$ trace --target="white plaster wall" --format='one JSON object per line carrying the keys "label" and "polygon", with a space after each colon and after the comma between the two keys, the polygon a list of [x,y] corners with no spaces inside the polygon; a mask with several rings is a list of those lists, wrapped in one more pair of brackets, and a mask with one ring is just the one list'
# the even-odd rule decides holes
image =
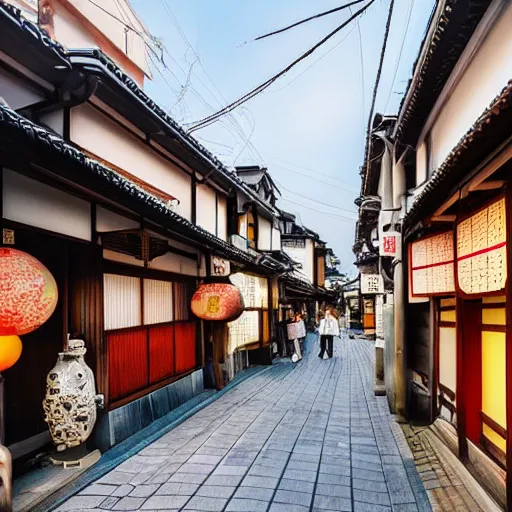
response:
{"label": "white plaster wall", "polygon": [[280,250],[281,248],[281,234],[280,229],[274,228],[272,228],[272,235],[271,250],[275,251],[276,250]]}
{"label": "white plaster wall", "polygon": [[432,129],[432,160],[433,168],[437,169],[462,137],[508,82],[512,76],[512,3],[509,3],[500,18],[485,39],[467,70],[444,106]]}
{"label": "white plaster wall", "polygon": [[91,240],[91,218],[90,203],[12,171],[3,169],[3,208],[4,218],[31,226],[89,241]]}
{"label": "white plaster wall", "polygon": [[218,207],[217,214],[218,218],[217,225],[217,236],[226,242],[228,237],[227,232],[227,201],[225,197],[218,194],[218,204],[217,209]]}
{"label": "white plaster wall", "polygon": [[216,191],[206,185],[197,185],[196,192],[196,223],[211,233],[216,235]]}
{"label": "white plaster wall", "polygon": [[8,72],[0,68],[0,97],[2,97],[11,109],[15,110],[29,105],[35,103],[44,99],[44,95],[33,89],[29,85]]}
{"label": "white plaster wall", "polygon": [[[196,261],[182,256],[171,253],[167,253],[164,255],[156,258],[150,262],[148,266],[149,268],[163,271],[192,276],[198,276],[198,266]],[[103,250],[103,257],[107,260],[134,266],[141,267],[145,266],[143,262],[131,256],[108,250]]]}
{"label": "white plaster wall", "polygon": [[312,240],[307,239],[305,242],[305,248],[297,248],[283,247],[283,251],[287,254],[294,260],[301,263],[302,267],[299,271],[300,273],[312,282],[313,282],[314,278],[314,244]]}
{"label": "white plaster wall", "polygon": [[257,246],[259,250],[271,250],[272,227],[272,223],[267,219],[258,215],[258,244]]}
{"label": "white plaster wall", "polygon": [[136,229],[140,228],[140,223],[127,218],[102,207],[97,207],[96,214],[96,231],[101,233],[102,232],[116,231],[128,229]]}
{"label": "white plaster wall", "polygon": [[425,142],[423,142],[417,147],[416,158],[416,184],[417,186],[425,182],[427,178],[427,147]]}
{"label": "white plaster wall", "polygon": [[84,104],[72,109],[70,133],[72,141],[88,151],[109,162],[119,167],[159,189],[177,198],[180,202],[175,211],[189,221],[191,217],[191,178],[168,161],[161,157],[142,142],[90,105]]}

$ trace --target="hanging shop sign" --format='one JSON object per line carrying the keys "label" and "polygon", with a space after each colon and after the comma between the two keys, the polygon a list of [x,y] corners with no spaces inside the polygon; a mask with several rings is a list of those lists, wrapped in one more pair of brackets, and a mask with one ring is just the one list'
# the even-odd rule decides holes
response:
{"label": "hanging shop sign", "polygon": [[234,320],[240,316],[244,309],[244,304],[241,293],[237,287],[233,285],[224,283],[201,284],[194,294],[191,301],[191,308],[193,313],[199,318],[204,320],[219,321],[230,321]]}
{"label": "hanging shop sign", "polygon": [[498,291],[505,288],[507,273],[506,259],[507,255],[506,242],[506,215],[505,198],[497,201],[461,222],[457,226],[457,261],[458,285],[461,291],[467,294],[477,294]]}
{"label": "hanging shop sign", "polygon": [[268,309],[268,279],[262,277],[241,273],[237,273],[230,276],[231,282],[239,289],[243,299],[244,304],[246,308],[257,308]]}
{"label": "hanging shop sign", "polygon": [[210,275],[214,277],[225,277],[229,276],[231,270],[230,266],[230,262],[226,260],[216,256],[212,256],[210,266]]}
{"label": "hanging shop sign", "polygon": [[361,294],[365,295],[378,294],[383,293],[384,291],[383,279],[381,275],[377,274],[361,274]]}
{"label": "hanging shop sign", "polygon": [[400,233],[388,231],[381,234],[380,255],[390,257],[396,257],[400,255]]}
{"label": "hanging shop sign", "polygon": [[409,245],[410,257],[409,276],[412,296],[421,297],[450,293],[454,293],[455,289],[454,276],[454,260],[453,235],[451,231],[421,239]]}

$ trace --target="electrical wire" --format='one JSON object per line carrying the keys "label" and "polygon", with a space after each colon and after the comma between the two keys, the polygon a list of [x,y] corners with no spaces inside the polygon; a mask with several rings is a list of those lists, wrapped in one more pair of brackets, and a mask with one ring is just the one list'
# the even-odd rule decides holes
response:
{"label": "electrical wire", "polygon": [[[198,62],[204,73],[224,102],[224,104],[227,103],[227,99],[226,99],[209,74],[203,64],[200,57],[191,43],[186,34],[183,30],[168,4],[166,0],[161,0],[161,3],[174,26],[184,42],[192,51],[196,57]],[[259,160],[265,165],[264,160],[262,156],[247,136],[240,122],[231,114],[228,118],[230,123],[243,141],[243,149],[248,148],[255,159],[255,160]],[[223,104],[217,98],[207,85],[203,82],[199,76],[194,72],[197,79],[210,94],[215,101],[222,107]],[[202,103],[207,105],[209,109],[215,111],[213,107],[206,102],[201,100]],[[195,97],[199,94],[196,89]],[[232,132],[229,133],[236,139]],[[178,64],[170,54],[171,58]],[[167,48],[163,49],[168,53]],[[192,85],[190,89],[194,89]],[[183,72],[185,71],[180,66]]]}
{"label": "electrical wire", "polygon": [[333,213],[315,209],[304,205],[300,203],[295,202],[284,197],[283,197],[278,200],[282,201],[286,201],[290,203],[307,209],[313,211],[323,214],[342,219],[348,221],[354,222],[357,220],[352,218],[351,218],[341,215]]}
{"label": "electrical wire", "polygon": [[284,69],[237,100],[226,106],[217,112],[200,120],[191,126],[188,131],[190,133],[196,130],[204,127],[210,124],[220,117],[230,112],[266,89],[278,79],[285,74],[296,65],[314,52],[337,33],[371,6],[376,0],[370,0],[367,4],[358,11],[326,36],[311,48],[296,59]]}
{"label": "electrical wire", "polygon": [[366,172],[368,173],[370,164],[368,159],[369,155],[371,140],[371,132],[372,120],[376,102],[377,94],[381,76],[385,55],[389,33],[394,4],[394,0],[390,0],[390,5],[386,25],[383,44],[382,46],[379,64],[372,98],[372,102],[368,120],[365,155],[365,160],[367,160],[366,167]]}
{"label": "electrical wire", "polygon": [[[275,163],[274,162],[274,166],[290,172],[296,174],[310,178],[313,178],[322,183],[326,184],[335,188],[349,192],[358,193],[358,192],[355,188],[351,189],[334,185],[332,183],[318,179],[317,175],[323,176],[335,181],[351,185],[351,183],[321,172],[310,169],[305,167],[297,166],[294,164],[290,163],[290,165],[309,171],[314,174],[306,174],[298,172],[295,168],[288,167]],[[282,161],[278,159],[272,158],[273,160]]]}
{"label": "electrical wire", "polygon": [[282,91],[290,85],[304,74],[310,69],[317,64],[325,57],[345,41],[350,35],[353,31],[355,27],[352,27],[344,37],[337,43],[314,62],[309,66],[293,78],[287,83],[283,86],[281,88],[270,91],[272,93],[276,93]]}
{"label": "electrical wire", "polygon": [[353,5],[363,2],[365,0],[356,0],[346,4],[338,7],[310,17],[292,24],[283,28],[266,34],[261,36],[256,37],[253,41],[257,41],[286,31],[315,19],[340,11],[344,9],[349,8]]}
{"label": "electrical wire", "polygon": [[356,215],[357,215],[357,211],[350,210],[340,207],[332,205],[329,204],[322,201],[319,201],[298,193],[289,189],[283,185],[279,181],[274,178],[274,180],[278,186],[284,190],[297,196],[308,200],[314,203],[332,208]]}
{"label": "electrical wire", "polygon": [[[359,18],[356,22],[358,33],[359,40],[360,62],[361,87],[362,103],[362,115],[363,119],[365,118],[366,98],[365,99],[366,94],[365,93],[366,89],[365,82],[365,77],[364,68],[365,70],[364,61],[364,54],[362,38],[361,30],[360,25],[360,21]],[[351,8],[349,12],[352,12]]]}
{"label": "electrical wire", "polygon": [[406,25],[405,25],[398,57],[396,63],[394,70],[393,77],[391,84],[391,86],[386,102],[383,112],[386,113],[387,109],[393,90],[398,70],[399,65],[401,60],[404,47],[407,37],[410,25],[411,17],[415,2],[415,0],[412,0],[409,5],[409,8],[407,16]]}

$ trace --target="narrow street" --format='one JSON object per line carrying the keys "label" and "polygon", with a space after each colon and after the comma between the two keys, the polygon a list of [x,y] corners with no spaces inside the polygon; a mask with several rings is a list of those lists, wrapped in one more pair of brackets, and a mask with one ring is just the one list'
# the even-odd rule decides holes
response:
{"label": "narrow street", "polygon": [[278,364],[243,382],[216,401],[62,505],[58,511],[105,510],[166,510],[306,512],[312,510],[370,512],[390,511],[407,512],[431,510],[427,496],[416,471],[410,450],[400,429],[389,414],[385,397],[375,397],[372,390],[373,344],[364,340],[343,338],[335,342],[335,354],[332,360],[318,359],[316,339],[311,336],[303,361],[296,365]]}

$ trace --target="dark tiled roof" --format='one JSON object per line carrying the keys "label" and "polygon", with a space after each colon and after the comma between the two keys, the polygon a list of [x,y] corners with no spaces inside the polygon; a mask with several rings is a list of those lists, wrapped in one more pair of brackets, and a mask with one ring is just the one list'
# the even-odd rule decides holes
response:
{"label": "dark tiled roof", "polygon": [[[267,204],[262,201],[254,191],[239,178],[235,172],[229,169],[212,153],[202,145],[172,118],[155,102],[116,64],[99,49],[73,50],[67,50],[57,42],[51,39],[46,32],[35,24],[24,18],[20,10],[0,0],[0,18],[8,22],[11,28],[16,28],[29,39],[39,43],[40,49],[45,50],[49,49],[58,56],[63,65],[69,68],[80,67],[76,62],[80,57],[97,60],[116,80],[140,102],[145,106],[150,114],[158,117],[160,121],[179,137],[184,146],[189,148],[207,168],[212,168],[227,178],[254,201],[268,211],[274,211]],[[83,69],[87,71],[86,65]],[[36,62],[37,57],[33,57]]]}
{"label": "dark tiled roof", "polygon": [[193,224],[173,211],[162,201],[108,167],[91,158],[53,133],[33,123],[6,107],[0,105],[0,148],[6,153],[12,152],[15,148],[23,150],[25,158],[29,155],[44,162],[50,157],[57,160],[60,165],[52,166],[51,170],[76,183],[80,174],[82,182],[78,185],[89,186],[91,190],[104,194],[123,203],[129,202],[130,206],[135,206],[137,211],[172,231],[187,237],[192,237],[214,252],[229,259],[245,263],[254,263],[254,258],[247,253],[222,240],[200,227]]}
{"label": "dark tiled roof", "polygon": [[510,136],[510,129],[512,118],[512,79],[504,88],[461,139],[442,164],[435,172],[423,190],[417,197],[405,218],[406,224],[410,226],[419,221],[422,213],[433,211],[447,196],[451,188],[456,186],[459,181],[481,161],[493,151]]}
{"label": "dark tiled roof", "polygon": [[431,38],[427,32],[421,48],[425,50],[423,59],[420,63],[421,50],[414,67],[414,77],[410,80],[400,108],[399,120],[395,132],[395,138],[399,143],[414,146],[433,107],[476,28],[492,0],[446,0],[441,11],[431,18]]}

